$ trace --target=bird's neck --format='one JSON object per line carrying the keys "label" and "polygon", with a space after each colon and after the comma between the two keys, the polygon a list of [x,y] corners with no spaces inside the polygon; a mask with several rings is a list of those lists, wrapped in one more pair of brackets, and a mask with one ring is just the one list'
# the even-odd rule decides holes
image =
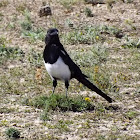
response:
{"label": "bird's neck", "polygon": [[51,44],[60,45],[61,44],[59,38],[56,36],[52,38],[45,37],[47,38],[45,39],[46,41],[45,40],[46,45],[53,45]]}

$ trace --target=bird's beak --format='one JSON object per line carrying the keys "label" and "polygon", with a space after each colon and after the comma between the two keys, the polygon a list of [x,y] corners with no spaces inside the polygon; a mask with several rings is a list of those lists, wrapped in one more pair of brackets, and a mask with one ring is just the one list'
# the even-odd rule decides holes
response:
{"label": "bird's beak", "polygon": [[50,34],[51,36],[56,35],[58,35],[58,31],[56,31]]}

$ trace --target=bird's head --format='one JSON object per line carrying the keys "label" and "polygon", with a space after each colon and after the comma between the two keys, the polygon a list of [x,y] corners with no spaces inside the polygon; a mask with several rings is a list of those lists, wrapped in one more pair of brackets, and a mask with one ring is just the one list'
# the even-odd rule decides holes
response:
{"label": "bird's head", "polygon": [[48,28],[47,34],[45,38],[45,42],[46,44],[53,43],[59,43],[59,41],[58,30],[55,28],[50,28],[49,30]]}

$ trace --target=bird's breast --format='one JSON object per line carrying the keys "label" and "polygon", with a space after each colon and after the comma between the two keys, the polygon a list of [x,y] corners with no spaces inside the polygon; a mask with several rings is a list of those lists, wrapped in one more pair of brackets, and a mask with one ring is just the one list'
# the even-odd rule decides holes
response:
{"label": "bird's breast", "polygon": [[59,57],[56,62],[52,64],[48,63],[45,63],[45,66],[48,73],[52,78],[56,78],[63,81],[68,80],[70,80],[71,76],[71,73],[69,68],[68,65],[65,64],[61,57]]}

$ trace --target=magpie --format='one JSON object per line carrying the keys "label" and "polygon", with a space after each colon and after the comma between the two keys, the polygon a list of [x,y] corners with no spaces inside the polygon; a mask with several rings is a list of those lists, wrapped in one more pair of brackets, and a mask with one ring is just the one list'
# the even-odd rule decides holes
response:
{"label": "magpie", "polygon": [[66,51],[61,43],[60,43],[58,31],[56,28],[52,28],[48,29],[45,39],[45,45],[46,45],[43,53],[44,63],[47,71],[51,78],[53,82],[53,94],[57,85],[57,80],[60,80],[64,82],[65,83],[66,93],[66,97],[69,85],[69,81],[73,78],[77,79],[78,81],[93,91],[94,91],[105,99],[110,103],[114,100],[104,93],[94,85],[87,79],[88,77],[84,74],[82,72],[78,66],[74,63]]}

